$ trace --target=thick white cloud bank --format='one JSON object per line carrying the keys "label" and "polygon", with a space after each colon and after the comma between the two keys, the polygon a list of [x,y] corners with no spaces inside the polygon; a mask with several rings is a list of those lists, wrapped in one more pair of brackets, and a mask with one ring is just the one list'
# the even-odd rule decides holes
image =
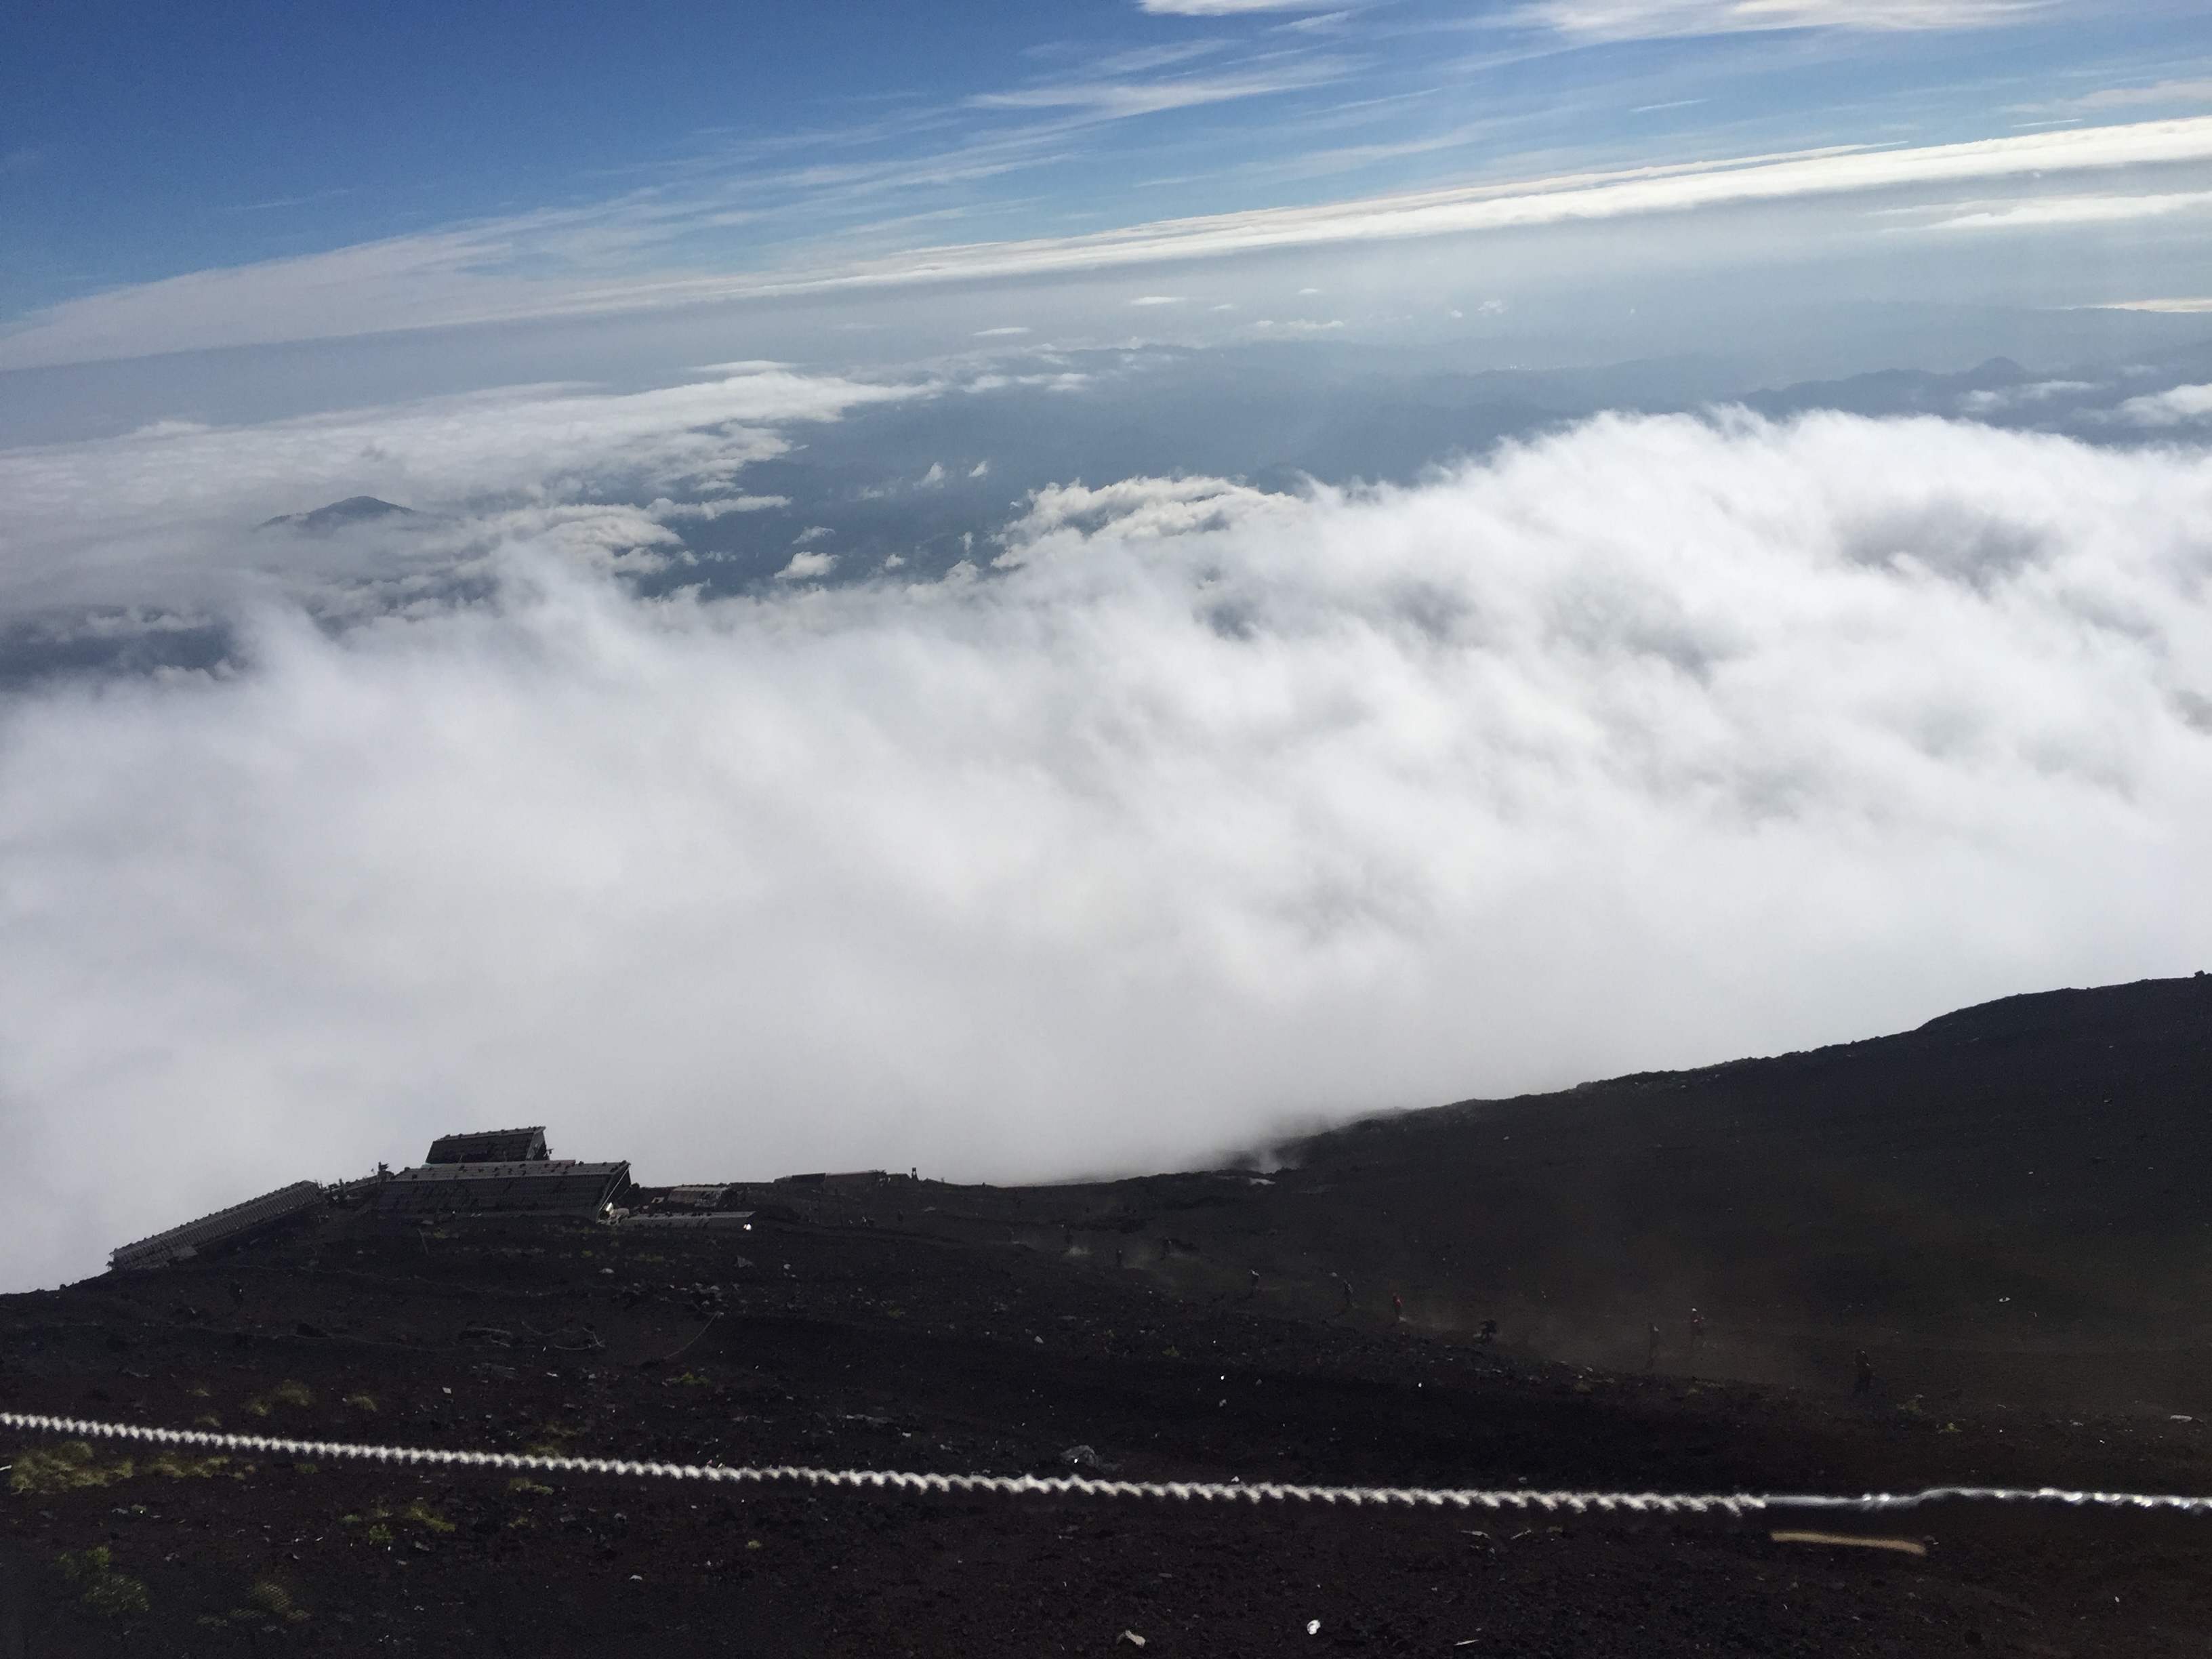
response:
{"label": "thick white cloud bank", "polygon": [[1996,994],[2209,967],[2201,924],[2212,896],[2212,467],[2197,449],[2118,453],[1963,424],[1816,416],[1793,425],[1607,417],[1413,489],[1294,499],[1188,479],[1046,491],[992,567],[917,586],[782,584],[758,600],[638,602],[615,578],[524,541],[500,552],[495,600],[399,611],[333,635],[279,607],[258,614],[245,670],[47,691],[0,707],[0,1136],[9,1148],[15,1220],[0,1238],[0,1281],[19,1285],[94,1270],[106,1247],[288,1179],[413,1159],[438,1130],[544,1121],[562,1152],[631,1158],[659,1180],[881,1164],[958,1177],[1037,1177],[1201,1158],[1297,1117],[1440,1100],[1867,1035]]}

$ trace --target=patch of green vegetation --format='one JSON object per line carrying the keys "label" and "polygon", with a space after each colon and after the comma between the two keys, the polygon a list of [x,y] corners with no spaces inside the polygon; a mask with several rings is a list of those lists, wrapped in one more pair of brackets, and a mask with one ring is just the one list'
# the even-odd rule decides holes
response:
{"label": "patch of green vegetation", "polygon": [[61,1571],[80,1601],[89,1609],[109,1617],[124,1617],[149,1611],[149,1601],[144,1584],[114,1570],[111,1551],[104,1545],[75,1554],[64,1553],[58,1558]]}
{"label": "patch of green vegetation", "polygon": [[200,1413],[194,1419],[195,1425],[218,1431],[222,1427],[219,1418],[212,1413]]}
{"label": "patch of green vegetation", "polygon": [[380,1522],[370,1524],[364,1534],[368,1542],[387,1546],[393,1541],[393,1536],[391,1528]]}
{"label": "patch of green vegetation", "polygon": [[668,1380],[672,1385],[697,1386],[711,1385],[712,1378],[707,1375],[687,1370]]}
{"label": "patch of green vegetation", "polygon": [[21,1494],[46,1495],[85,1487],[105,1486],[145,1474],[178,1480],[224,1476],[242,1480],[254,1472],[256,1465],[219,1455],[196,1458],[175,1450],[165,1451],[142,1466],[126,1459],[110,1465],[100,1465],[86,1442],[65,1442],[50,1449],[35,1449],[19,1456],[10,1477],[10,1490]]}
{"label": "patch of green vegetation", "polygon": [[82,1441],[67,1441],[50,1449],[33,1449],[18,1456],[10,1475],[9,1488],[15,1494],[47,1495],[86,1487],[102,1486],[132,1477],[134,1466],[128,1459],[104,1468],[96,1462],[90,1444]]}
{"label": "patch of green vegetation", "polygon": [[162,1454],[147,1465],[147,1473],[173,1480],[208,1478],[222,1475],[240,1478],[252,1472],[252,1465],[233,1466],[231,1458],[222,1455],[194,1458],[173,1451]]}
{"label": "patch of green vegetation", "polygon": [[403,1512],[404,1518],[414,1521],[435,1534],[450,1534],[457,1530],[456,1525],[441,1516],[421,1500],[416,1500]]}
{"label": "patch of green vegetation", "polygon": [[282,1405],[304,1408],[313,1404],[313,1395],[307,1386],[295,1381],[288,1380],[279,1383],[264,1396],[253,1398],[246,1402],[245,1410],[254,1417],[268,1417],[276,1405]]}
{"label": "patch of green vegetation", "polygon": [[379,1407],[373,1397],[362,1393],[356,1393],[344,1396],[341,1403],[349,1409],[374,1414]]}
{"label": "patch of green vegetation", "polygon": [[554,1490],[550,1486],[533,1482],[526,1476],[518,1476],[508,1481],[508,1490],[518,1494],[543,1495],[550,1495]]}
{"label": "patch of green vegetation", "polygon": [[234,1621],[246,1622],[258,1619],[275,1618],[295,1623],[305,1621],[310,1615],[306,1610],[296,1606],[289,1592],[281,1585],[271,1580],[262,1580],[254,1584],[244,1598],[250,1607],[233,1610],[230,1616]]}
{"label": "patch of green vegetation", "polygon": [[304,1476],[313,1476],[319,1474],[319,1466],[315,1462],[295,1462],[294,1467],[296,1473]]}

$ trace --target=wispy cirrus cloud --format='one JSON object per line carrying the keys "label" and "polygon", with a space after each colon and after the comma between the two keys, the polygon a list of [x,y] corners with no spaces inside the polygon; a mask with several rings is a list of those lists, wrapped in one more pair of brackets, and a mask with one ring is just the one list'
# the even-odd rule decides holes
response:
{"label": "wispy cirrus cloud", "polygon": [[1623,40],[1814,28],[1890,32],[1980,28],[2024,21],[2052,10],[2057,0],[1539,0],[1508,14],[1513,20],[1589,40]]}
{"label": "wispy cirrus cloud", "polygon": [[2146,86],[2107,88],[2076,96],[2011,106],[2014,112],[2090,114],[2106,111],[2212,102],[2212,78],[2168,79]]}
{"label": "wispy cirrus cloud", "polygon": [[1337,3],[1337,0],[1138,0],[1140,10],[1154,15],[1221,17],[1273,12],[1305,12],[1324,10]]}
{"label": "wispy cirrus cloud", "polygon": [[2166,217],[2212,208],[2212,191],[2151,194],[2110,194],[2041,197],[2020,201],[1954,204],[1937,210],[1942,216],[1924,228],[1940,231],[1996,230],[2113,223]]}
{"label": "wispy cirrus cloud", "polygon": [[1081,237],[926,251],[866,270],[793,278],[794,284],[830,289],[1084,270],[1358,242],[1398,240],[1984,179],[1995,180],[2212,159],[2212,117],[2104,128],[2081,128],[1955,144],[1910,148],[1840,147],[1831,150],[1653,167],[1382,196],[1300,208],[1257,210],[1157,223]]}
{"label": "wispy cirrus cloud", "polygon": [[[614,246],[665,234],[679,209],[659,197],[582,210],[174,279],[76,301],[35,313],[0,340],[0,368],[207,346],[368,333],[386,329],[531,317],[581,316],[746,299],[836,294],[1177,263],[1279,251],[1409,240],[1983,180],[2011,180],[2212,161],[2212,117],[2197,117],[1913,148],[1844,146],[1823,150],[1564,174],[1151,222],[1084,235],[933,246],[875,259],[738,272],[672,271],[646,276],[568,264],[550,276],[523,275],[525,253],[559,246],[587,228]],[[2142,192],[2114,189],[2099,200],[2138,201]]]}
{"label": "wispy cirrus cloud", "polygon": [[1027,55],[1040,58],[1085,58],[1089,73],[1100,76],[1134,75],[1170,67],[1221,53],[1236,44],[1224,37],[1174,42],[1161,42],[1098,54],[1094,49],[1066,42],[1033,49]]}
{"label": "wispy cirrus cloud", "polygon": [[336,188],[311,193],[257,202],[234,204],[222,210],[234,213],[262,212],[286,210],[340,198],[352,193],[349,188]]}
{"label": "wispy cirrus cloud", "polygon": [[1149,82],[1107,79],[1066,82],[975,95],[968,100],[971,107],[988,109],[1079,110],[1109,118],[1121,118],[1304,89],[1324,83],[1341,72],[1341,65],[1309,58],[1268,71],[1219,76],[1196,76]]}

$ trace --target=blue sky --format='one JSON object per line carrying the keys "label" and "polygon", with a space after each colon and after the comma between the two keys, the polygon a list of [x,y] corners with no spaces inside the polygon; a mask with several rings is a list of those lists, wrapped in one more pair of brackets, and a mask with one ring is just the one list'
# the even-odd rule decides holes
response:
{"label": "blue sky", "polygon": [[[1422,188],[1838,146],[1917,147],[2212,111],[2212,33],[2187,0],[1524,0],[1510,3],[1243,8],[1223,0],[1062,0],[1057,4],[647,6],[20,6],[0,26],[0,317],[11,319],[193,272],[263,265],[330,286],[301,262],[368,247],[331,289],[332,332],[405,319],[409,282],[426,264],[514,285],[467,315],[529,311],[548,285],[621,285],[784,268],[831,270],[915,247],[1066,236],[1224,212],[1317,205]],[[91,356],[162,349],[159,312]]]}

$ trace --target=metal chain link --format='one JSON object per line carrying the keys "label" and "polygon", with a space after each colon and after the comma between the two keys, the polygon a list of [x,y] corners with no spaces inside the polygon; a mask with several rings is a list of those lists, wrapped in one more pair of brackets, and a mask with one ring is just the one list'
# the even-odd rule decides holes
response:
{"label": "metal chain link", "polygon": [[74,1438],[131,1441],[323,1461],[470,1468],[536,1474],[951,1493],[1033,1494],[1258,1504],[1270,1502],[1589,1513],[1744,1515],[1773,1510],[1820,1510],[1871,1514],[1904,1510],[1948,1500],[2212,1514],[2212,1498],[2041,1488],[1936,1486],[1913,1492],[1833,1496],[1735,1493],[1718,1494],[1310,1486],[1268,1482],[1123,1481],[1073,1475],[1041,1477],[818,1468],[793,1466],[737,1467],[361,1444],[152,1427],[38,1414],[0,1412],[0,1428]]}

